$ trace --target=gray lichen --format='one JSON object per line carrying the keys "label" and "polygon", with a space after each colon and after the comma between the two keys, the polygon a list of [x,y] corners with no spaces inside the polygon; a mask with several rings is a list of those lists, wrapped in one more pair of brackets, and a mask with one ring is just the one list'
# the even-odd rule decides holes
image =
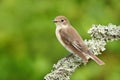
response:
{"label": "gray lichen", "polygon": [[[120,27],[112,24],[107,25],[109,26],[99,25],[93,25],[91,29],[87,32],[91,35],[92,39],[90,40],[85,40],[85,43],[94,54],[95,55],[101,54],[101,52],[102,52],[106,49],[105,46],[108,41],[120,40]],[[44,80],[70,80],[70,77],[77,67],[79,67],[82,63],[82,59],[76,55],[72,55],[72,56],[65,58],[62,59],[57,62],[57,64],[54,64],[53,69],[50,74],[49,72],[44,78]]]}
{"label": "gray lichen", "polygon": [[98,25],[93,25],[92,28],[87,32],[92,35],[90,36],[95,39],[107,41],[108,41],[112,40],[111,41],[115,40],[119,40],[120,38],[120,26],[117,26],[112,24],[108,24],[108,26]]}

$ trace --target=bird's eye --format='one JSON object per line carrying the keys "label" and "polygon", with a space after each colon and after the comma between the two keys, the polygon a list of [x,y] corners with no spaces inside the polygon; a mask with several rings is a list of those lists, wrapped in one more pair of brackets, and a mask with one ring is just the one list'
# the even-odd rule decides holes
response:
{"label": "bird's eye", "polygon": [[61,22],[64,22],[64,20],[61,20]]}

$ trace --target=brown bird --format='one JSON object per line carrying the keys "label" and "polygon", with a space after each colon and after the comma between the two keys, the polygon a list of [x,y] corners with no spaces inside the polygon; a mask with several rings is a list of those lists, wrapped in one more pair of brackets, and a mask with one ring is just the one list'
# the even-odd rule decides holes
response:
{"label": "brown bird", "polygon": [[56,36],[60,43],[71,53],[76,54],[80,57],[81,57],[84,63],[88,62],[88,60],[86,56],[88,56],[96,62],[97,64],[102,65],[105,63],[97,57],[88,49],[87,45],[85,45],[85,44],[78,32],[74,29],[76,28],[73,28],[68,19],[64,16],[58,16],[54,19],[54,23],[56,24]]}

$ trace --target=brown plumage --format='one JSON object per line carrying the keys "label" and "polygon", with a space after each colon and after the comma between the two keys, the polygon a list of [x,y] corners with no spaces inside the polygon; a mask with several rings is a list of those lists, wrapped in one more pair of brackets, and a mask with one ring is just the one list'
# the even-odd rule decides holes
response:
{"label": "brown plumage", "polygon": [[97,57],[89,50],[88,49],[88,48],[85,44],[78,32],[73,28],[67,18],[63,16],[57,16],[54,21],[56,25],[56,36],[61,44],[70,52],[74,54],[76,54],[80,57],[81,57],[84,63],[88,62],[88,58],[87,60],[86,56],[90,56],[90,58],[94,60],[94,61],[100,65],[102,65],[105,63]]}

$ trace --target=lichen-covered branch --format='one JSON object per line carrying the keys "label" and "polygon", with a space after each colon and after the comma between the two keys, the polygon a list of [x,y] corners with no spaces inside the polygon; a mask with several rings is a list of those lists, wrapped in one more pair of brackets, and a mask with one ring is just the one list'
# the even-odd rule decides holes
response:
{"label": "lichen-covered branch", "polygon": [[[99,25],[93,25],[91,29],[87,32],[91,35],[92,39],[90,40],[85,40],[85,43],[94,54],[95,55],[101,54],[100,52],[104,51],[105,50],[105,46],[108,41],[120,40],[120,27],[112,24],[107,25],[109,26]],[[82,59],[76,55],[72,55],[72,56],[66,58],[66,57],[58,61],[57,64],[54,64],[53,69],[50,74],[49,72],[44,78],[44,80],[70,80],[70,77],[77,67],[79,67],[82,63]]]}

